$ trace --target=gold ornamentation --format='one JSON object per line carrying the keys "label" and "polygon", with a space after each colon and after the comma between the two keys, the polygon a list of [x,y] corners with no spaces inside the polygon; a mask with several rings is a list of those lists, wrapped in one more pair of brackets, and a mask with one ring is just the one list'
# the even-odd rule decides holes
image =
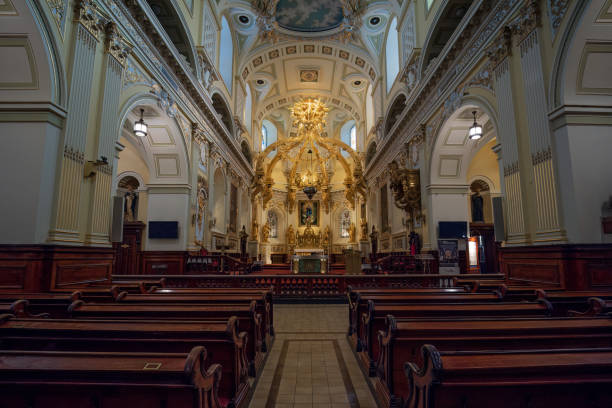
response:
{"label": "gold ornamentation", "polygon": [[414,216],[420,216],[421,212],[421,200],[420,177],[420,171],[417,169],[412,169],[400,168],[396,161],[389,163],[390,180],[389,187],[392,192],[396,206],[401,209]]}
{"label": "gold ornamentation", "polygon": [[78,0],[75,6],[75,21],[79,23],[97,39],[99,39],[100,32],[102,31],[101,19],[99,14],[97,11],[95,6],[91,0]]}
{"label": "gold ornamentation", "polygon": [[269,236],[270,232],[270,226],[268,221],[266,221],[266,222],[262,228],[261,241],[263,243],[267,243],[268,241]]}
{"label": "gold ornamentation", "polygon": [[119,32],[115,23],[110,21],[106,26],[106,31],[105,48],[106,52],[117,60],[121,66],[125,67],[127,58],[132,49],[124,40]]}

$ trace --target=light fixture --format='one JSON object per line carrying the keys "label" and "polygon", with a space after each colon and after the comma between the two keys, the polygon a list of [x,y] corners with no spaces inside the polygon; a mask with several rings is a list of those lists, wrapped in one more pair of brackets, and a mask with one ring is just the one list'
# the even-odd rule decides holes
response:
{"label": "light fixture", "polygon": [[134,124],[133,131],[134,135],[140,137],[146,137],[148,133],[148,126],[144,121],[143,117],[144,111],[141,107],[140,111],[141,115],[140,116],[140,120],[136,121]]}
{"label": "light fixture", "polygon": [[307,173],[305,179],[305,185],[303,191],[307,196],[309,200],[312,200],[312,197],[317,193],[317,189],[314,182],[314,176],[312,170],[312,152],[309,148],[308,153],[310,156],[310,168]]}
{"label": "light fixture", "polygon": [[476,118],[476,111],[473,111],[474,121],[473,125],[469,128],[469,132],[468,135],[470,140],[477,140],[481,138],[482,136],[482,127],[477,123]]}

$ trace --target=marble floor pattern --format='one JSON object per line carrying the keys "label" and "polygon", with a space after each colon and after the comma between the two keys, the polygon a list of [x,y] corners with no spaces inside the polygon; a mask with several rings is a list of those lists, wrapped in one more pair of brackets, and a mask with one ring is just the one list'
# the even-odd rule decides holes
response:
{"label": "marble floor pattern", "polygon": [[249,407],[258,408],[376,408],[376,404],[366,380],[348,343],[346,336],[348,321],[348,307],[344,305],[275,305],[274,313],[276,338],[254,392]]}

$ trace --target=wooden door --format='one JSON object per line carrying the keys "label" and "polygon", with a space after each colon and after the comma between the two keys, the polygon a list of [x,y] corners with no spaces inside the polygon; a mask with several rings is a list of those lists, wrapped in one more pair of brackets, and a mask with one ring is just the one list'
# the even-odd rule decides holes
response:
{"label": "wooden door", "polygon": [[145,224],[141,222],[125,222],[123,229],[123,242],[115,244],[116,258],[114,275],[134,275],[140,273],[139,269],[142,240],[142,234],[145,227]]}

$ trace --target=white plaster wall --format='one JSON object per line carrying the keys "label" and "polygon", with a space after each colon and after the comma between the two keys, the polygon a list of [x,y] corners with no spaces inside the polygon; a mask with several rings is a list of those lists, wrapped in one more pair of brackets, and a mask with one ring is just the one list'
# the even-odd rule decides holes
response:
{"label": "white plaster wall", "polygon": [[437,249],[438,231],[438,223],[441,221],[468,221],[468,202],[467,197],[468,191],[466,186],[465,193],[446,193],[431,192],[431,203],[432,213],[430,216],[428,221],[432,223],[432,229],[435,230],[435,238],[433,239],[432,246]]}
{"label": "white plaster wall", "polygon": [[612,163],[609,156],[612,151],[612,139],[609,126],[565,126],[556,130],[554,134],[558,165],[559,190],[561,209],[569,243],[602,243],[601,220],[601,211],[602,205],[612,194]]}
{"label": "white plaster wall", "polygon": [[145,240],[145,250],[150,251],[179,251],[186,250],[187,246],[189,229],[189,192],[179,193],[167,192],[169,193],[155,192],[150,190],[148,200],[148,208],[147,212],[148,218],[147,222],[152,221],[178,221],[179,225],[179,239],[149,239],[147,232]]}
{"label": "white plaster wall", "polygon": [[0,243],[13,244],[37,244],[45,242],[49,231],[51,218],[60,129],[47,123],[0,123],[0,133],[2,137],[2,148],[0,148],[0,173],[3,177],[0,187]]}

